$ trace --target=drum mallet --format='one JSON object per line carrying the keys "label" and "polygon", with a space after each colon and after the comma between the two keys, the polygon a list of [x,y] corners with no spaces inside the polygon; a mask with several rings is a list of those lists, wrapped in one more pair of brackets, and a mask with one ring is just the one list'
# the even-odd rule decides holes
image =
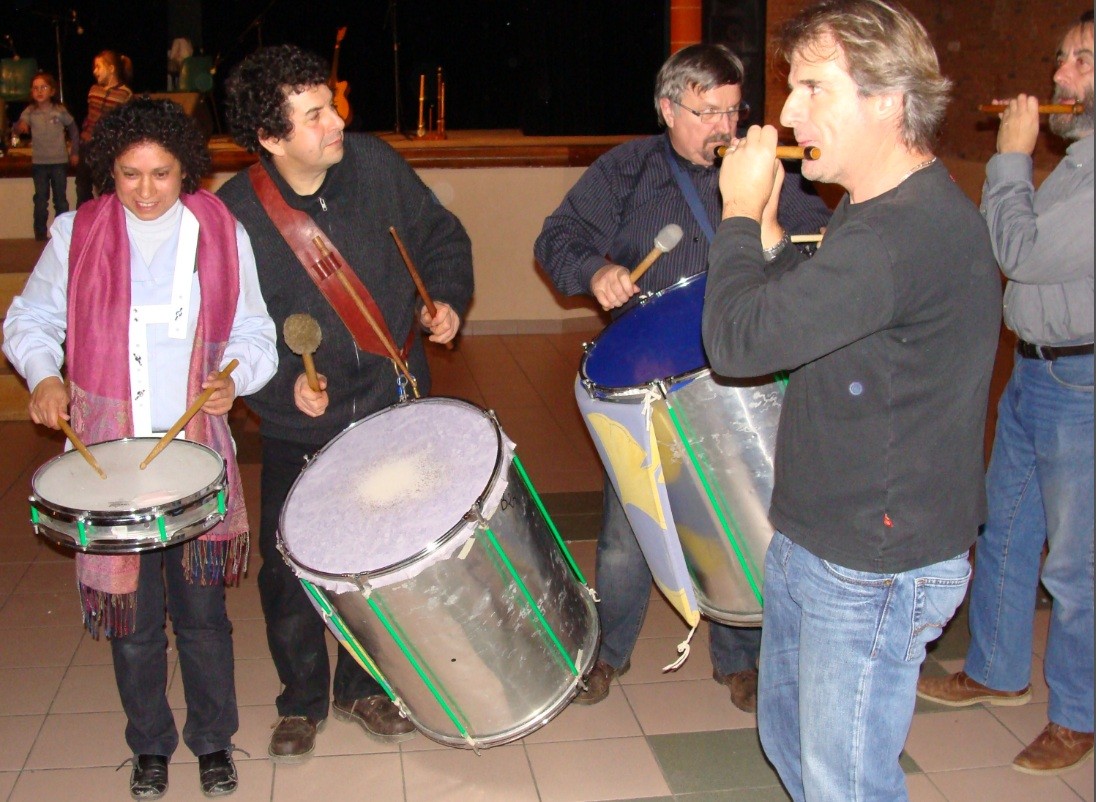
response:
{"label": "drum mallet", "polygon": [[[179,419],[163,436],[140,464],[139,468],[143,471],[176,436],[209,399],[215,391],[215,387],[209,387],[196,398]],[[234,358],[221,370],[216,374],[215,379],[226,379],[239,364],[239,360]]]}
{"label": "drum mallet", "polygon": [[682,239],[683,231],[679,225],[672,223],[663,227],[658,233],[654,241],[654,247],[640,263],[630,274],[630,279],[634,283],[648,270],[659,257],[673,249]]}
{"label": "drum mallet", "polygon": [[107,479],[106,474],[97,461],[74,431],[66,420],[58,417],[58,423],[61,430],[71,442],[74,447],[84,458],[102,479]]}
{"label": "drum mallet", "polygon": [[[437,309],[430,296],[402,241],[394,227],[389,227],[389,231],[394,241],[424,304],[428,313],[432,318],[436,316]],[[454,346],[451,340],[444,344],[447,349],[451,350]]]}
{"label": "drum mallet", "polygon": [[308,385],[313,392],[320,392],[321,389],[312,356],[321,343],[322,333],[319,325],[313,317],[304,313],[296,313],[287,317],[283,325],[283,338],[289,349],[302,358]]}

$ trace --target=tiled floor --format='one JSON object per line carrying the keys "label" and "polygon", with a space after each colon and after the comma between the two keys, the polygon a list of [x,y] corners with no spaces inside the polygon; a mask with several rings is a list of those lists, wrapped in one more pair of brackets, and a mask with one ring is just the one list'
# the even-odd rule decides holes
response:
{"label": "tiled floor", "polygon": [[[241,728],[236,737],[241,784],[235,800],[369,799],[378,802],[656,800],[695,802],[787,799],[758,747],[754,718],[732,707],[725,689],[711,681],[705,633],[697,633],[691,658],[676,674],[661,673],[686,630],[656,592],[630,670],[601,705],[571,708],[517,743],[475,753],[438,745],[421,736],[399,746],[377,746],[352,726],[331,720],[319,739],[316,756],[301,766],[275,766],[265,757],[278,681],[266,647],[256,586],[257,555],[245,582],[227,596],[234,627]],[[26,422],[0,423],[4,455],[0,472],[0,797],[12,800],[127,800],[127,770],[114,771],[128,755],[123,738],[124,723],[105,642],[94,642],[79,626],[71,555],[38,542],[29,528],[27,501],[32,471],[60,451],[61,441]],[[575,407],[571,390],[584,335],[467,336],[453,352],[431,349],[436,391],[493,408],[587,577],[593,576],[594,541],[600,510],[600,470]],[[1014,755],[1044,726],[1047,691],[1040,678],[1047,612],[1040,610],[1034,672],[1035,698],[1025,707],[948,710],[919,702],[904,759],[911,799],[959,802],[1093,799],[1093,763],[1063,778],[1039,779],[1017,773],[1009,765]],[[254,524],[259,473],[256,422],[240,408],[232,416]],[[926,672],[956,669],[966,648],[965,619],[961,616],[933,651]],[[167,800],[200,799],[195,760],[183,747],[176,755]],[[184,705],[174,661],[170,696],[182,719]]]}

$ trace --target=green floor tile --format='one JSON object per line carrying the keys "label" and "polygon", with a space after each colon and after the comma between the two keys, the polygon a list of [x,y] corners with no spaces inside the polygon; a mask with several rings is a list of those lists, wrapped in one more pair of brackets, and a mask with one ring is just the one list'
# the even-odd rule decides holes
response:
{"label": "green floor tile", "polygon": [[779,786],[779,778],[764,757],[755,728],[739,730],[726,730],[710,732],[648,736],[648,741],[658,760],[671,791],[676,795],[681,794],[772,787]]}
{"label": "green floor tile", "polygon": [[779,786],[771,787],[716,791],[682,794],[675,796],[674,802],[788,802],[791,797]]}

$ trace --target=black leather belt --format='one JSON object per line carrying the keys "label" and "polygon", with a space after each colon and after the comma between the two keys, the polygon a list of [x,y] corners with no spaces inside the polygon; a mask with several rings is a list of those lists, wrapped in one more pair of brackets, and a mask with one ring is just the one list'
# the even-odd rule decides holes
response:
{"label": "black leather belt", "polygon": [[1042,346],[1019,340],[1017,350],[1022,357],[1032,359],[1040,359],[1050,361],[1063,357],[1073,356],[1090,355],[1094,354],[1094,347],[1092,343],[1079,345],[1065,346]]}

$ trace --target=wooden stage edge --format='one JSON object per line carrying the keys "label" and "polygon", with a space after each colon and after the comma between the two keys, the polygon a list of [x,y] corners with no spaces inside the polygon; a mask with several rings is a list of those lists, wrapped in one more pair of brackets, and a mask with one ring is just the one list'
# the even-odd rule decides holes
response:
{"label": "wooden stage edge", "polygon": [[[632,135],[608,136],[524,136],[520,130],[475,130],[471,131],[448,131],[446,139],[417,138],[389,133],[374,134],[394,147],[414,168],[454,168],[461,169],[507,167],[586,167],[607,150],[636,137]],[[238,147],[228,135],[217,134],[208,141],[213,163],[211,172],[236,172],[251,165],[258,158]],[[31,147],[10,148],[0,162],[0,178],[31,176]]]}

